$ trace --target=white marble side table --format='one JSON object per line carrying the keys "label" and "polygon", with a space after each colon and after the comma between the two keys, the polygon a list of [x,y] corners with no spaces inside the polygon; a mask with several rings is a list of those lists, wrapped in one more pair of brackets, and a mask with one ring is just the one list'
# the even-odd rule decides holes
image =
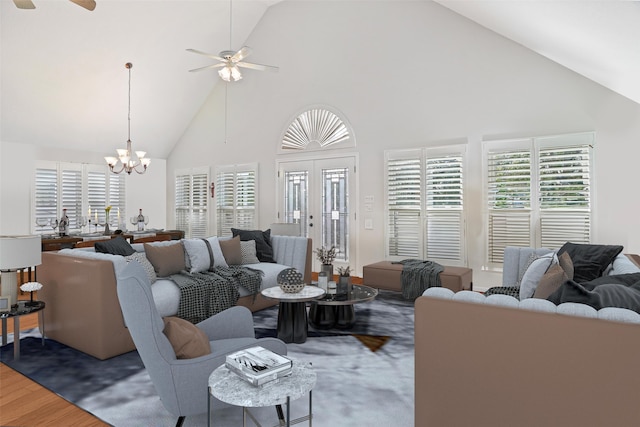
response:
{"label": "white marble side table", "polygon": [[279,305],[277,329],[277,337],[286,343],[302,343],[306,342],[308,331],[308,318],[306,304],[307,301],[312,301],[323,296],[325,292],[322,288],[306,285],[300,292],[294,293],[286,293],[278,286],[267,288],[261,291],[262,295],[266,297],[279,300]]}
{"label": "white marble side table", "polygon": [[[246,427],[246,421],[247,415],[257,427],[261,425],[248,408],[273,406],[286,404],[286,416],[278,425],[290,426],[307,420],[311,427],[313,418],[312,403],[312,390],[315,385],[317,376],[310,363],[305,363],[294,359],[291,374],[259,386],[251,385],[236,374],[223,365],[214,370],[211,374],[208,381],[207,412],[208,427],[212,426],[211,401],[212,396],[221,401],[236,406],[243,406],[243,427]],[[290,402],[304,396],[307,392],[309,396],[309,410],[307,415],[291,420],[290,415]]]}

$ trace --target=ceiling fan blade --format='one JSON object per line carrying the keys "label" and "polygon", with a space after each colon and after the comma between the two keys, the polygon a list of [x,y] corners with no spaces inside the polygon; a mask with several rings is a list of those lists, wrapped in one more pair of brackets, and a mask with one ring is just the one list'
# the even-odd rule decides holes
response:
{"label": "ceiling fan blade", "polygon": [[267,65],[253,63],[245,62],[240,62],[236,63],[237,66],[256,70],[277,72],[279,69],[279,67]]}
{"label": "ceiling fan blade", "polygon": [[95,0],[69,0],[72,2],[90,11],[91,11],[95,10],[96,4]]}
{"label": "ceiling fan blade", "polygon": [[35,9],[35,6],[31,0],[13,0],[15,5],[20,9]]}
{"label": "ceiling fan blade", "polygon": [[252,49],[247,46],[244,46],[230,58],[233,62],[237,62],[241,61],[252,53]]}
{"label": "ceiling fan blade", "polygon": [[225,59],[218,56],[217,56],[204,52],[194,49],[192,49],[188,48],[187,51],[198,54],[203,55],[207,57],[221,61],[225,61]]}
{"label": "ceiling fan blade", "polygon": [[221,63],[217,64],[216,64],[198,68],[189,70],[189,72],[196,72],[205,70],[210,69],[220,68],[225,66],[227,64]]}

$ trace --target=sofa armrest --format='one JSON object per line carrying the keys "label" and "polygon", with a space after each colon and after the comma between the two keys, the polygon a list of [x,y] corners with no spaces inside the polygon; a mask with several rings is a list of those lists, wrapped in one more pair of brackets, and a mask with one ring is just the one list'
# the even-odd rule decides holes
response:
{"label": "sofa armrest", "polygon": [[312,241],[310,238],[293,236],[285,236],[275,235],[271,237],[274,254],[274,258],[277,263],[293,267],[303,274],[306,283],[311,283],[312,251]]}
{"label": "sofa armrest", "polygon": [[125,326],[116,291],[116,280],[113,263],[107,260],[82,258],[50,252],[42,252],[42,265],[37,267],[37,278],[44,286],[38,293],[38,298],[46,303],[46,308],[43,312],[46,328],[45,332],[47,337],[55,340],[100,359],[106,359],[133,350],[135,347],[128,331]]}

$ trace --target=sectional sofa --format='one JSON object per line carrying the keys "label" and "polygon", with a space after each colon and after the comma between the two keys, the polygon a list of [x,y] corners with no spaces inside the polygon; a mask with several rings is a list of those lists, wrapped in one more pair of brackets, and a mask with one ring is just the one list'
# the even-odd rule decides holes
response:
{"label": "sectional sofa", "polygon": [[[445,288],[429,288],[415,303],[415,426],[422,426],[570,426],[636,426],[640,418],[640,408],[637,403],[640,356],[640,314],[627,308],[596,306],[572,302],[556,304],[550,301],[567,294],[559,287],[548,299],[516,297],[498,293],[488,296],[475,292],[464,291],[455,293]],[[616,283],[619,278],[638,283],[640,267],[627,262],[629,257],[618,255],[597,281]],[[519,254],[512,254],[509,261],[515,265],[515,272],[508,268],[504,284],[510,284],[527,264]],[[565,281],[561,286],[576,288]],[[624,271],[616,276],[616,269]],[[604,298],[599,304],[607,305]]]}
{"label": "sectional sofa", "polygon": [[[46,336],[99,359],[106,359],[136,349],[124,323],[116,292],[116,283],[127,262],[124,256],[95,252],[93,248],[81,248],[42,253],[42,264],[37,268],[38,280],[44,285],[37,296],[47,304],[44,314]],[[244,265],[263,272],[261,288],[277,286],[277,274],[285,268],[293,267],[302,273],[307,284],[311,282],[311,258],[312,254],[311,239],[289,236],[270,236],[275,263],[261,262]],[[159,278],[151,287],[158,310],[162,316],[173,316],[177,313],[180,291],[171,280]],[[275,300],[265,299],[260,294],[253,296],[241,287],[238,303],[255,311],[276,304]],[[183,244],[180,240],[146,244],[156,246]],[[132,248],[139,254],[145,251],[144,244],[132,244]]]}

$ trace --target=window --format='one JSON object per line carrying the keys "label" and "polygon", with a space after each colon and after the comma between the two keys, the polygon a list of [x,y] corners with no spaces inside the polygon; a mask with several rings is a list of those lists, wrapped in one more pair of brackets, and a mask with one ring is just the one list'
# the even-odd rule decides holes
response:
{"label": "window", "polygon": [[83,218],[90,207],[93,212],[98,212],[99,222],[105,222],[105,207],[111,205],[112,209],[125,211],[125,202],[126,198],[124,176],[110,173],[106,167],[101,165],[87,165],[72,163],[40,161],[36,166],[33,195],[33,206],[32,213],[34,230],[41,232],[42,228],[36,229],[36,220],[52,220],[59,219],[63,209],[67,209],[70,225],[70,230],[78,231],[82,230]]}
{"label": "window", "polygon": [[175,218],[176,228],[185,232],[185,237],[191,238],[200,237],[206,237],[209,235],[208,212],[208,187],[209,179],[208,168],[202,169],[193,169],[180,171],[176,171],[175,186]]}
{"label": "window", "polygon": [[567,241],[578,243],[589,243],[591,236],[591,151],[594,141],[594,133],[582,133],[549,137],[502,141],[487,141],[484,145],[487,222],[487,257],[490,264],[501,263],[505,246],[525,246],[558,248]]}
{"label": "window", "polygon": [[217,168],[215,189],[216,197],[217,236],[231,236],[231,228],[248,229],[256,229],[257,211],[257,181],[257,164],[248,164],[244,165],[224,166]]}
{"label": "window", "polygon": [[455,146],[399,151],[390,151],[386,153],[387,217],[387,257],[394,259],[419,258],[451,264],[464,265],[466,261],[464,203],[464,158],[465,146]]}

